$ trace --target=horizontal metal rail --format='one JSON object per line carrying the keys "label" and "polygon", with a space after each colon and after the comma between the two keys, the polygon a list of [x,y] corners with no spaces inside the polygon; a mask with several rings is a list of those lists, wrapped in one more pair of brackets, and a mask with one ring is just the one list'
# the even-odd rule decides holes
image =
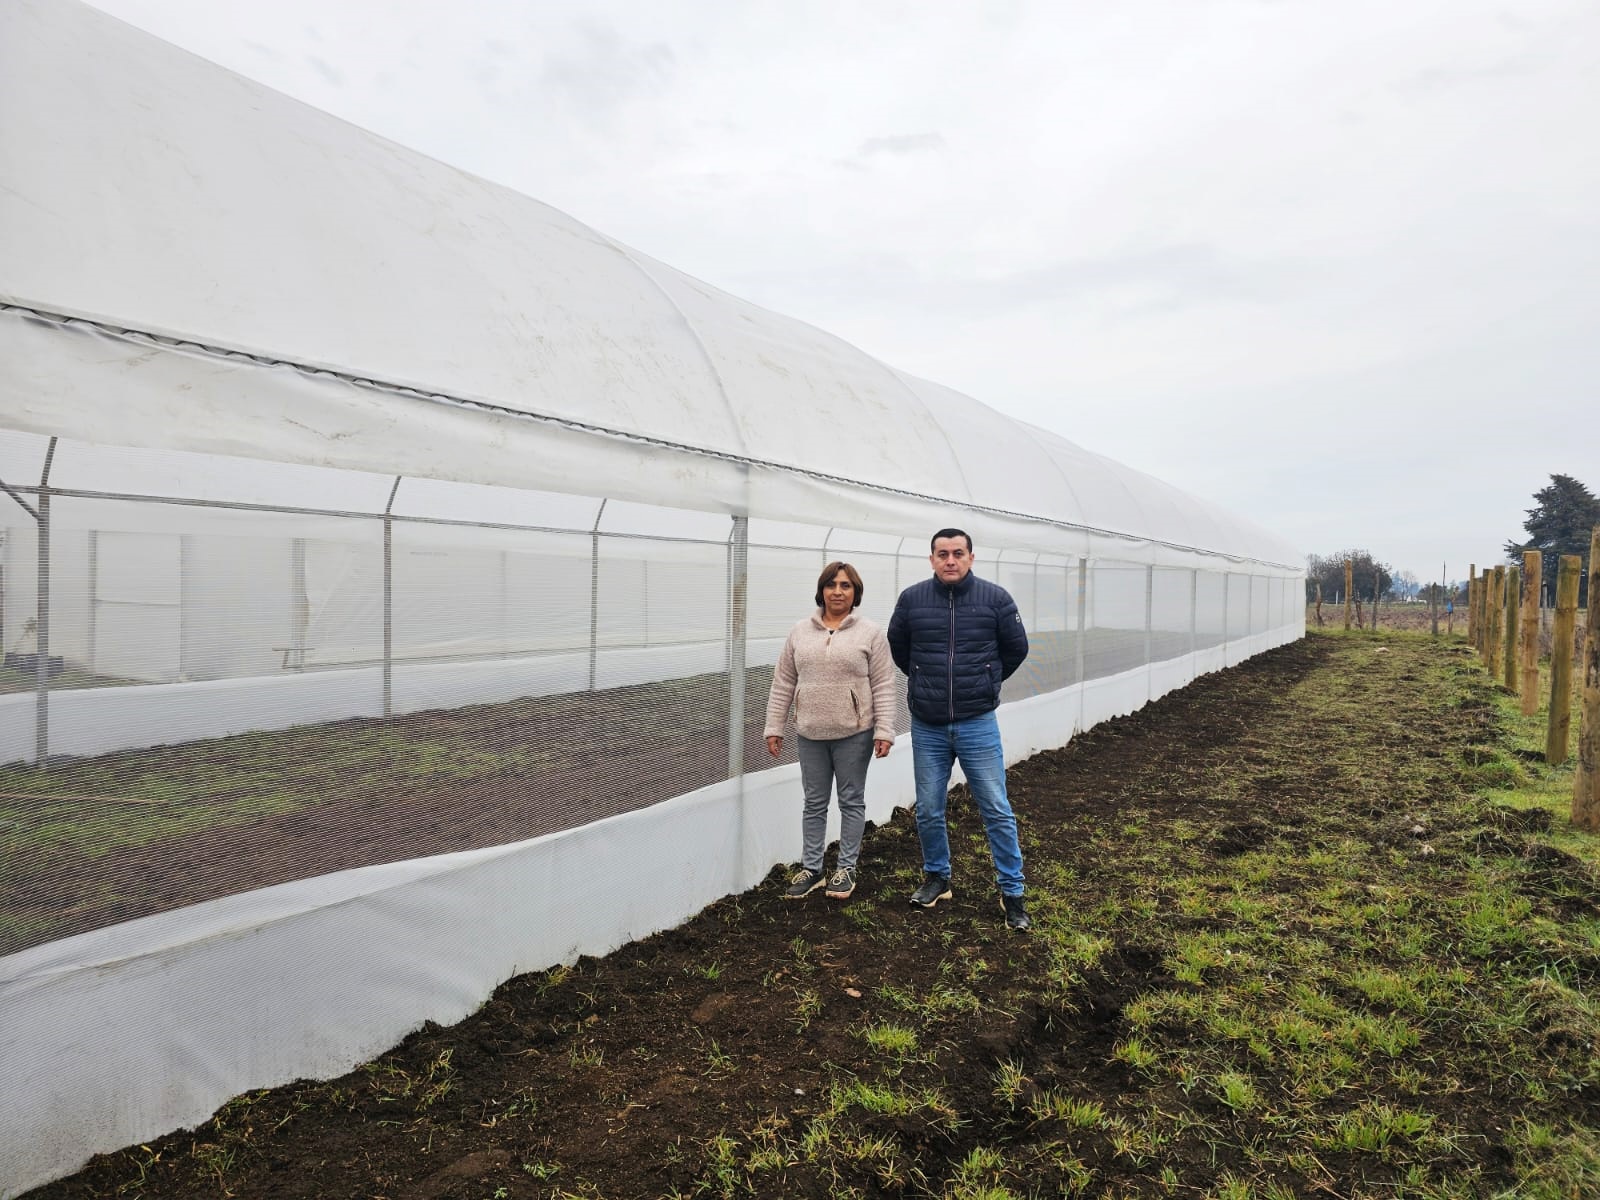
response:
{"label": "horizontal metal rail", "polygon": [[224,360],[291,369],[313,377],[334,379],[355,386],[425,403],[491,413],[499,417],[554,426],[633,443],[813,479],[853,489],[906,498],[941,507],[959,509],[1072,532],[1087,533],[1135,543],[1153,545],[1240,563],[1252,562],[1288,570],[1301,570],[1300,566],[1230,554],[1218,550],[1065,521],[1054,518],[840,476],[808,468],[689,444],[432,390],[424,390],[335,369],[158,334],[117,324],[10,303],[0,303],[0,312],[60,325],[88,327],[108,336]]}

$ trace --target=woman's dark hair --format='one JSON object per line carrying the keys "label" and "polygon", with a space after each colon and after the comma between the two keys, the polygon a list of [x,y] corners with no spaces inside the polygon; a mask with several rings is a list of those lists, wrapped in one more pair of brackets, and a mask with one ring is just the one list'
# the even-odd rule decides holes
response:
{"label": "woman's dark hair", "polygon": [[852,608],[859,607],[864,594],[864,586],[860,575],[851,564],[841,561],[835,561],[828,564],[819,576],[815,596],[815,603],[820,608],[824,606],[823,593],[826,586],[833,582],[840,570],[846,574],[853,586],[853,601]]}

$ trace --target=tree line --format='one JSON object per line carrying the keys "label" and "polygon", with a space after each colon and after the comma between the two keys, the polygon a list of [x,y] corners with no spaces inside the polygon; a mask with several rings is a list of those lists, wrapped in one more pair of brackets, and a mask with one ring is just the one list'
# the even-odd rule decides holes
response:
{"label": "tree line", "polygon": [[[1550,484],[1533,494],[1533,506],[1525,511],[1524,536],[1510,539],[1503,545],[1507,564],[1521,564],[1525,551],[1536,550],[1542,553],[1541,582],[1544,595],[1554,600],[1559,560],[1564,554],[1587,558],[1592,530],[1600,524],[1600,498],[1574,476],[1552,473]],[[1466,581],[1420,584],[1410,572],[1396,570],[1364,549],[1347,549],[1324,555],[1307,555],[1306,597],[1308,604],[1320,597],[1325,603],[1344,599],[1346,560],[1352,564],[1353,595],[1364,601],[1413,599],[1431,603],[1466,601]],[[1580,576],[1579,608],[1587,608],[1588,571]]]}

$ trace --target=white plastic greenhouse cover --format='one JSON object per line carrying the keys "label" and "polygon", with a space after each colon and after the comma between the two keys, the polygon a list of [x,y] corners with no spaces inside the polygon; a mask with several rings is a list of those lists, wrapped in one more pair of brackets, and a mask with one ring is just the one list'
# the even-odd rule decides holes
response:
{"label": "white plastic greenhouse cover", "polygon": [[[0,503],[18,505],[5,538],[4,600],[57,613],[56,643],[39,641],[37,691],[0,696],[0,755],[34,759],[530,695],[531,662],[554,692],[718,672],[741,681],[717,716],[733,740],[745,715],[742,668],[773,662],[798,593],[809,597],[818,554],[848,551],[877,562],[876,580],[925,569],[919,542],[946,517],[974,533],[981,568],[1032,581],[1030,604],[1057,654],[999,711],[1009,762],[1223,667],[1303,634],[1300,553],[1251,522],[954,391],[907,376],[822,331],[733,298],[603,236],[539,202],[416,154],[68,0],[0,0]],[[469,1014],[500,980],[640,938],[758,881],[796,851],[796,766],[763,763],[649,805],[507,844],[387,860],[220,896],[0,954],[0,1197],[75,1170],[93,1152],[108,1152],[202,1120],[246,1088],[332,1076],[394,1044],[421,1021]],[[300,597],[346,595],[317,571],[339,554],[369,640],[381,526],[394,516],[412,627],[453,601],[460,578],[428,563],[505,562],[512,533],[519,571],[542,566],[551,545],[570,555],[579,531],[580,603],[523,614],[521,658],[410,660],[365,645],[311,671],[276,644],[288,593],[243,594],[271,573]],[[612,587],[672,541],[681,571],[655,577],[665,599],[723,588],[732,518],[746,518],[750,618],[660,644],[597,640],[589,571],[611,566]],[[74,616],[134,609],[176,628],[185,585],[211,581],[207,607],[185,627],[227,671],[124,670],[126,687],[50,686],[51,650],[69,657]],[[875,766],[868,817],[880,821],[914,794],[909,753]],[[111,586],[166,571],[137,606]],[[430,557],[447,530],[462,558]],[[662,595],[611,608],[655,612]],[[53,544],[40,500],[54,491]]]}
{"label": "white plastic greenhouse cover", "polygon": [[1295,551],[1251,523],[948,389],[901,374],[827,333],[736,299],[615,242],[541,203],[408,150],[213,65],[72,0],[8,0],[0,9],[0,303],[0,393],[5,427],[123,445],[173,448],[587,494],[601,478],[613,497],[779,519],[826,512],[825,523],[904,534],[910,497],[960,503],[979,540],[1083,551],[1082,531],[1107,531],[1168,546],[1178,562],[1189,547],[1299,570]]}

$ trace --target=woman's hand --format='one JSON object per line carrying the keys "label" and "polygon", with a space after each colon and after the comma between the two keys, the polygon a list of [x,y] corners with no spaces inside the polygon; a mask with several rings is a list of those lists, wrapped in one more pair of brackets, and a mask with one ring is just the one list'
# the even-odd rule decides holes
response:
{"label": "woman's hand", "polygon": [[893,743],[885,739],[876,739],[874,742],[874,753],[876,758],[882,758],[887,756],[892,748]]}
{"label": "woman's hand", "polygon": [[768,736],[765,740],[770,755],[775,758],[780,756],[782,749],[784,738],[781,736]]}

